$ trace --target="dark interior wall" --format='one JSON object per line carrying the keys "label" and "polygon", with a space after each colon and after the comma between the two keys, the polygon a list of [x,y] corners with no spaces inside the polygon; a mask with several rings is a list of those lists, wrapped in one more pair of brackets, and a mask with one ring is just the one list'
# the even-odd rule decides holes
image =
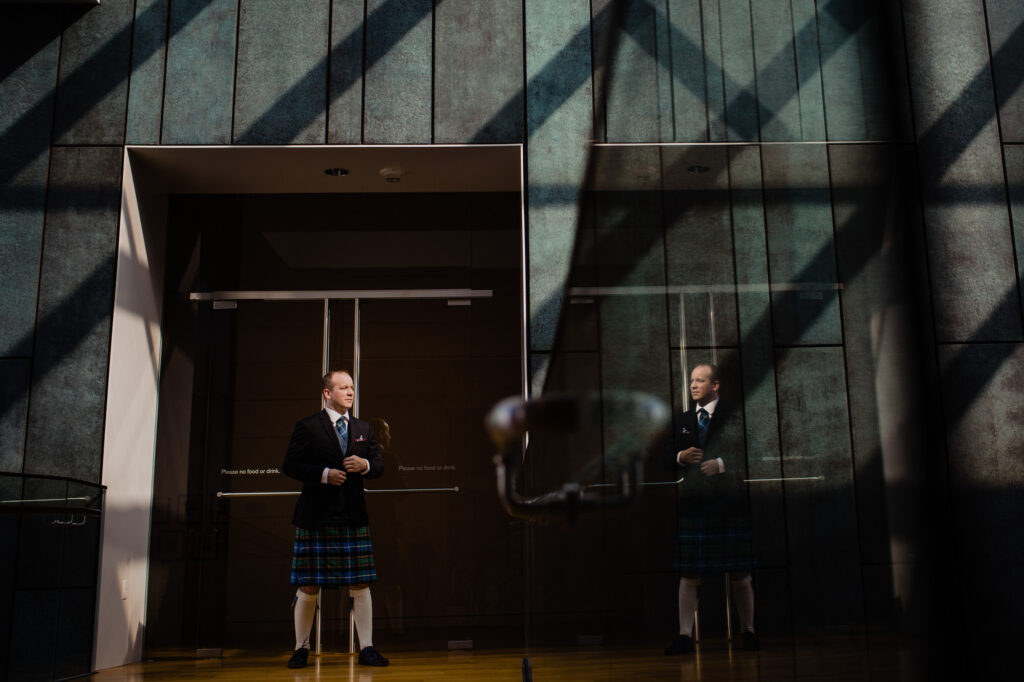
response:
{"label": "dark interior wall", "polygon": [[[491,297],[451,306],[446,300],[360,301],[360,418],[384,418],[390,426],[385,476],[366,485],[391,489],[459,486],[458,494],[382,494],[368,499],[380,582],[375,588],[380,634],[409,634],[404,644],[446,646],[447,639],[483,639],[489,627],[516,631],[522,609],[519,589],[494,590],[495,574],[508,587],[522,576],[499,559],[517,551],[509,525],[495,498],[483,416],[490,405],[519,390],[521,379],[520,305],[521,201],[517,193],[351,195],[173,196],[170,200],[164,334],[146,646],[150,652],[182,648],[274,645],[288,631],[293,588],[288,582],[294,498],[218,499],[215,492],[289,491],[298,485],[278,471],[295,421],[318,410],[324,313],[322,300],[290,302],[241,301],[230,310],[188,300],[195,291],[472,289],[492,291]],[[353,368],[353,301],[331,301],[329,349],[332,367]],[[332,590],[325,605],[329,647],[345,647],[343,603]],[[480,563],[494,563],[494,571],[480,571]]]}

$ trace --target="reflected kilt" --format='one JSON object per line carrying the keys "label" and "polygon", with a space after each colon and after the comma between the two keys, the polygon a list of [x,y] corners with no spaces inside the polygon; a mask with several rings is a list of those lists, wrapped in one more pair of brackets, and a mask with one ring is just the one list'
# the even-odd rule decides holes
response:
{"label": "reflected kilt", "polygon": [[376,574],[368,526],[352,527],[336,524],[326,524],[316,528],[297,528],[291,567],[291,585],[342,586],[376,582]]}
{"label": "reflected kilt", "polygon": [[751,571],[754,565],[751,543],[752,535],[749,521],[738,519],[713,518],[706,515],[680,516],[678,523],[675,569],[682,573],[713,573]]}

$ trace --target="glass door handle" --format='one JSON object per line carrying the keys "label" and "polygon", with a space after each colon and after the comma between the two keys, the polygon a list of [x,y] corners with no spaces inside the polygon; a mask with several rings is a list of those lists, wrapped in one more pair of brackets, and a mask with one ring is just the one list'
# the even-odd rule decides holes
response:
{"label": "glass door handle", "polygon": [[[816,476],[781,476],[777,478],[744,478],[743,483],[774,483],[784,481],[788,483],[799,480],[823,480],[826,478],[820,474]],[[645,481],[639,484],[640,486],[649,485],[675,485],[683,482],[684,476],[680,476],[678,480],[657,480]],[[586,487],[614,487],[618,483],[592,483]]]}
{"label": "glass door handle", "polygon": [[[683,482],[684,478],[681,476],[678,480],[643,482],[636,484],[641,487],[652,486],[671,485],[675,485]],[[613,487],[619,485],[616,483],[596,483],[594,484],[589,484],[584,487],[588,488]]]}
{"label": "glass door handle", "polygon": [[296,496],[302,493],[299,491],[277,491],[255,492],[228,492],[218,491],[215,496],[219,498],[232,497],[254,497],[277,496]]}
{"label": "glass door handle", "polygon": [[384,489],[368,489],[364,487],[364,492],[369,493],[416,493],[439,492],[460,492],[460,486],[453,486],[451,487],[421,488],[406,488]]}
{"label": "glass door handle", "polygon": [[758,478],[744,479],[744,482],[749,483],[776,482],[810,481],[818,481],[825,480],[825,475],[818,475],[816,476],[782,477],[770,478]]}
{"label": "glass door handle", "polygon": [[[369,493],[417,493],[440,492],[452,492],[456,493],[460,492],[460,486],[454,486],[450,487],[424,488],[369,489],[364,487],[364,492]],[[244,497],[287,496],[298,496],[302,491],[275,491],[253,492],[228,492],[218,491],[216,497],[221,498]]]}

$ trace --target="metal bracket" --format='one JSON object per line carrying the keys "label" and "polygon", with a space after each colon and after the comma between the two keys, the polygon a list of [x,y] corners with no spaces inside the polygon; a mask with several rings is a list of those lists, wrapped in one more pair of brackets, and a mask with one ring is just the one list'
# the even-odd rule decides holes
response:
{"label": "metal bracket", "polygon": [[[643,462],[649,442],[661,432],[669,418],[668,408],[660,401],[646,394],[620,391],[584,394],[555,394],[531,401],[511,397],[497,404],[487,416],[487,427],[500,452],[493,457],[499,500],[510,515],[523,518],[537,518],[559,512],[573,521],[583,509],[622,505],[634,499],[641,484]],[[529,451],[524,448],[530,433],[535,443],[546,434],[558,436],[602,428],[601,420],[606,411],[630,422],[632,437],[605,445],[603,451],[572,478],[583,480],[606,467],[612,471],[613,483],[586,484],[574,479],[564,482],[559,488],[537,495],[525,495],[520,492],[517,482]]]}

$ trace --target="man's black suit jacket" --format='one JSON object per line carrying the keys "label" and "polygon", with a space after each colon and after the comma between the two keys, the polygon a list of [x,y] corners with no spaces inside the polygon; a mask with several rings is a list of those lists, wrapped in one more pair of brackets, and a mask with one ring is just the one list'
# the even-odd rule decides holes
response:
{"label": "man's black suit jacket", "polygon": [[[349,416],[349,422],[347,455],[343,455],[336,432],[325,409],[316,414],[298,421],[295,426],[284,460],[282,469],[285,474],[302,482],[302,490],[294,512],[293,524],[303,528],[313,528],[319,526],[340,512],[347,516],[349,525],[362,526],[368,523],[363,487],[363,479],[379,477],[383,472],[383,462],[368,422]],[[362,474],[348,473],[345,482],[340,486],[321,483],[324,468],[343,469],[342,463],[344,456],[354,456],[368,460],[370,467],[369,471]]]}
{"label": "man's black suit jacket", "polygon": [[[709,423],[705,445],[700,445],[696,405],[675,418],[673,426],[673,447],[671,455],[677,471],[681,470],[684,480],[680,487],[680,512],[685,514],[712,513],[717,516],[746,516],[748,507],[746,491],[744,481],[747,471],[744,430],[742,413],[720,400]],[[701,464],[678,464],[677,453],[691,447],[698,447],[704,450],[703,462],[721,458],[726,472],[708,477],[700,471]]]}

